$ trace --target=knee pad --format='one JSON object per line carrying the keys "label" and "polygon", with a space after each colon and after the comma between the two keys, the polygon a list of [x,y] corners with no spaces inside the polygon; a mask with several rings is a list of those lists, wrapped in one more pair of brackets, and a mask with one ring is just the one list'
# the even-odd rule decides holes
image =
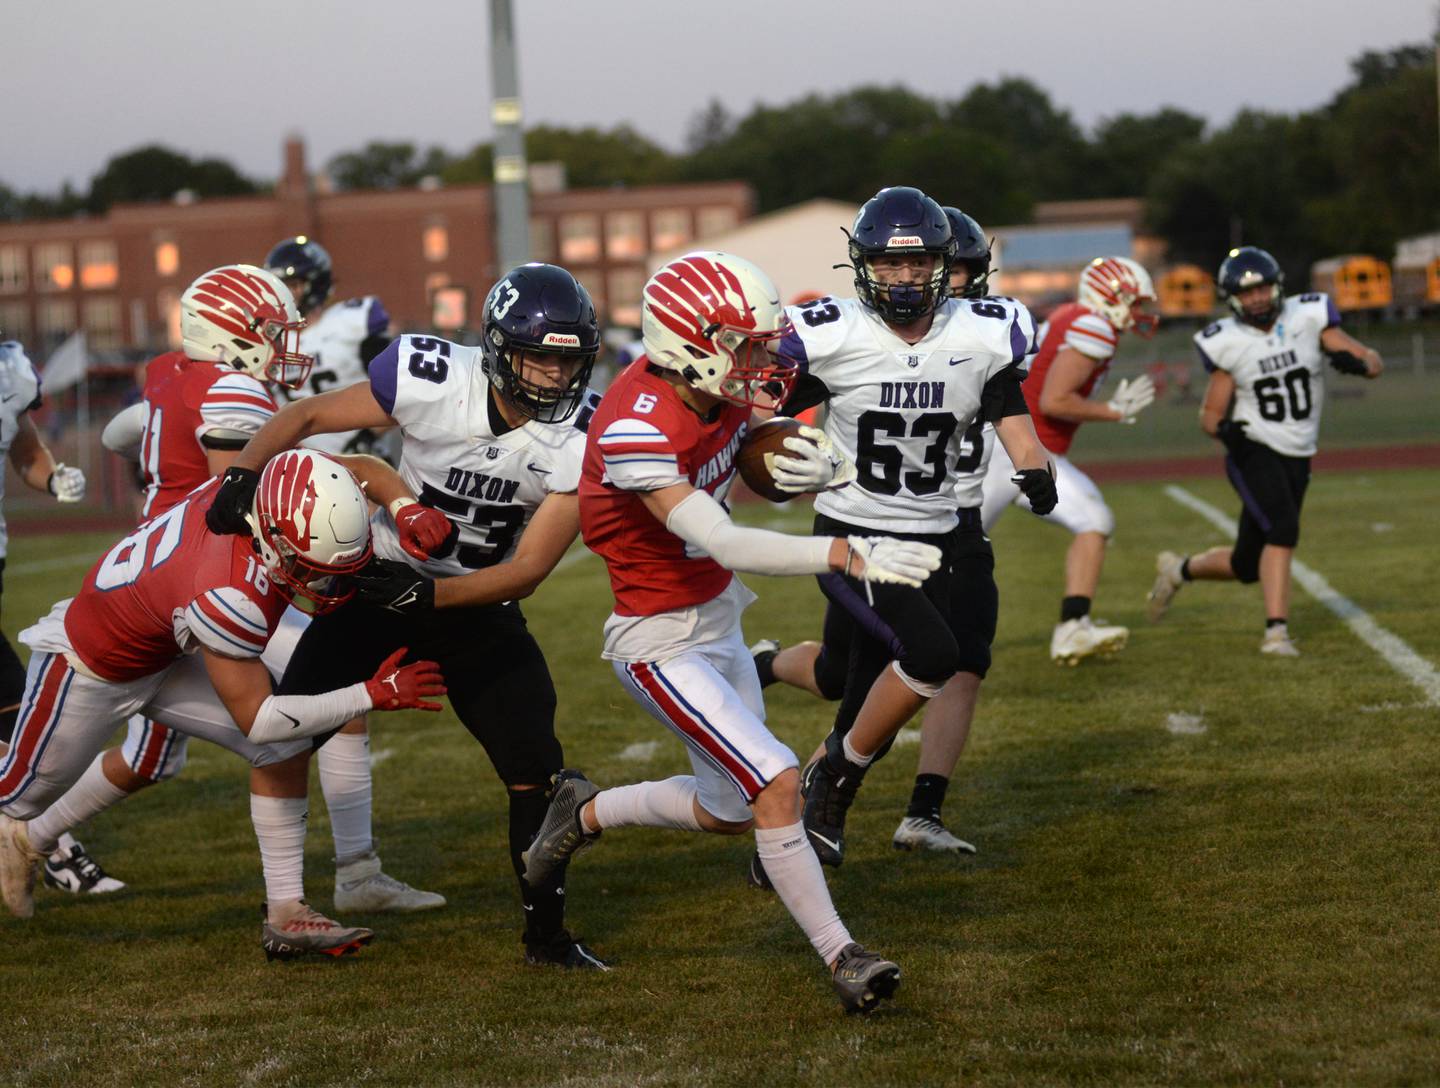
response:
{"label": "knee pad", "polygon": [[959,663],[960,651],[955,639],[947,630],[943,638],[934,638],[926,645],[916,648],[905,646],[893,664],[897,674],[917,693],[925,694],[916,684],[934,688],[929,697],[937,693],[957,670]]}
{"label": "knee pad", "polygon": [[960,640],[957,672],[968,672],[984,679],[993,660],[989,643],[977,636]]}
{"label": "knee pad", "polygon": [[818,690],[827,701],[835,701],[841,698],[844,692],[847,669],[845,660],[838,654],[831,653],[828,646],[823,645],[813,664],[813,675]]}
{"label": "knee pad", "polygon": [[895,661],[890,665],[894,672],[909,689],[924,698],[933,698],[939,694],[954,671],[953,667],[944,678],[937,681],[924,681],[911,676],[902,666],[901,661]]}

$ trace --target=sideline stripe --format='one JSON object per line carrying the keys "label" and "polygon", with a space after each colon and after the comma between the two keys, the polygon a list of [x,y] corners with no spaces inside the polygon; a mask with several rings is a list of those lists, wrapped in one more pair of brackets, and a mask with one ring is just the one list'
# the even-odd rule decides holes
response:
{"label": "sideline stripe", "polygon": [[87,552],[87,553],[33,560],[8,566],[6,573],[20,576],[49,570],[64,569],[82,566],[90,566],[104,552]]}
{"label": "sideline stripe", "polygon": [[[1381,626],[1367,613],[1352,601],[1335,590],[1321,574],[1296,558],[1292,563],[1293,578],[1313,597],[1346,623],[1354,633],[1405,678],[1420,688],[1429,706],[1440,706],[1440,671],[1396,635]],[[1164,491],[1171,499],[1199,514],[1222,532],[1234,539],[1237,531],[1236,522],[1217,508],[1178,486],[1168,485]]]}

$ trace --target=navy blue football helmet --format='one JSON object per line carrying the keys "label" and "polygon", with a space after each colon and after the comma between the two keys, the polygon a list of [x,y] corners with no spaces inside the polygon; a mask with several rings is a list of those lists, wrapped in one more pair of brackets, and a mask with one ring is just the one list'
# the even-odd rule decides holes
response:
{"label": "navy blue football helmet", "polygon": [[[525,416],[543,423],[561,423],[572,415],[582,401],[600,346],[600,332],[594,304],[585,288],[566,269],[543,263],[527,263],[510,270],[493,286],[484,303],[481,347],[483,369],[496,389]],[[555,388],[526,379],[513,353],[520,349],[572,357],[580,363],[564,386]]]}
{"label": "navy blue football helmet", "polygon": [[[956,247],[950,223],[939,204],[916,188],[899,186],[884,188],[862,206],[848,235],[850,264],[854,271],[857,296],[889,323],[903,326],[929,314],[948,296],[948,275]],[[928,281],[920,285],[884,285],[875,280],[869,262],[883,255],[925,253],[935,255],[935,268]]]}
{"label": "navy blue football helmet", "polygon": [[[1219,268],[1216,280],[1221,294],[1239,321],[1267,330],[1278,317],[1283,301],[1283,272],[1274,257],[1266,251],[1251,245],[1231,250]],[[1268,298],[1262,305],[1247,307],[1239,301],[1238,294],[1251,288],[1269,284],[1271,288]]]}
{"label": "navy blue football helmet", "polygon": [[989,294],[988,279],[991,269],[991,248],[980,225],[971,217],[953,206],[946,206],[942,208],[950,223],[955,243],[953,265],[964,267],[968,274],[968,278],[960,296],[969,299],[979,299]]}
{"label": "navy blue football helmet", "polygon": [[266,257],[264,267],[284,281],[300,280],[304,287],[295,301],[303,316],[326,304],[333,289],[332,262],[327,250],[317,242],[302,234],[278,243]]}

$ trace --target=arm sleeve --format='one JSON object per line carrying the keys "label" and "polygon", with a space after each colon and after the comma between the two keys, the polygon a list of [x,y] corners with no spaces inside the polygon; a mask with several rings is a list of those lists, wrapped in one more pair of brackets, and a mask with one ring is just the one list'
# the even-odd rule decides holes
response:
{"label": "arm sleeve", "polygon": [[670,439],[655,424],[636,418],[619,418],[611,422],[597,440],[607,480],[622,490],[643,491],[655,490],[685,481],[686,477],[681,471],[677,454]]}
{"label": "arm sleeve", "polygon": [[373,703],[363,682],[358,682],[348,687],[314,695],[269,695],[258,709],[247,737],[255,743],[271,743],[315,736],[330,732],[372,709]]}
{"label": "arm sleeve", "polygon": [[225,374],[213,383],[206,392],[199,409],[202,422],[196,437],[215,431],[254,435],[276,411],[275,402],[266,388],[258,381],[246,373]]}
{"label": "arm sleeve", "polygon": [[810,408],[829,400],[830,392],[825,383],[813,374],[801,373],[798,377],[789,396],[781,409],[781,414],[792,416],[798,415]]}
{"label": "arm sleeve", "polygon": [[666,521],[666,528],[732,571],[771,575],[826,574],[830,569],[828,556],[832,541],[830,537],[804,537],[735,525],[723,507],[707,493],[697,490],[672,509]]}
{"label": "arm sleeve", "polygon": [[102,433],[102,444],[108,449],[130,460],[138,460],[145,422],[146,404],[141,402],[130,406],[115,415],[106,425]]}
{"label": "arm sleeve", "polygon": [[1027,373],[1014,363],[993,375],[986,383],[982,391],[979,418],[982,422],[993,423],[1010,416],[1029,414],[1021,386]]}

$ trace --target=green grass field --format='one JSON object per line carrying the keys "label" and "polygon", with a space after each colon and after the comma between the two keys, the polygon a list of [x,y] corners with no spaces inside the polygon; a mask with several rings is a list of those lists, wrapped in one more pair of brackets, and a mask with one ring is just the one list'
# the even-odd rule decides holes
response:
{"label": "green grass field", "polygon": [[[895,853],[889,841],[909,792],[916,747],[902,744],[872,773],[851,817],[847,862],[830,880],[838,906],[856,936],[901,962],[906,978],[895,1003],[867,1021],[842,1016],[817,960],[778,902],[743,886],[750,841],[632,830],[613,833],[571,869],[571,927],[617,963],[610,976],[582,976],[523,967],[502,792],[482,752],[450,715],[388,715],[374,722],[376,827],[389,871],[450,897],[449,908],[422,916],[363,918],[380,936],[353,961],[267,965],[258,946],[259,863],[249,828],[244,769],[232,756],[196,743],[184,776],[101,817],[81,837],[130,889],[86,902],[42,889],[30,923],[0,917],[0,980],[9,1006],[0,1081],[30,1085],[123,1084],[667,1085],[1416,1084],[1435,1080],[1440,1043],[1435,813],[1440,810],[1440,714],[1330,613],[1298,591],[1291,625],[1305,656],[1277,661],[1257,654],[1263,616],[1257,587],[1191,585],[1162,625],[1146,626],[1142,607],[1157,549],[1207,547],[1221,535],[1152,484],[1106,486],[1120,523],[1097,602],[1098,615],[1133,626],[1131,646],[1116,660],[1061,671],[1046,659],[1067,536],[1012,510],[995,535],[1003,607],[994,668],[946,811],[951,826],[981,849],[972,860]],[[1440,487],[1433,472],[1317,476],[1310,493],[1300,557],[1432,663],[1440,661],[1433,574]],[[526,607],[557,681],[567,758],[604,785],[683,772],[682,749],[626,697],[598,654],[608,596],[602,565],[588,557],[559,571]],[[66,536],[13,541],[3,619],[10,635],[79,583],[82,563],[25,575],[26,565],[95,553],[105,538]],[[747,615],[746,634],[794,640],[817,634],[821,601],[812,581],[749,579],[762,597]],[[828,727],[829,708],[797,693],[771,689],[771,725],[795,749],[807,752]],[[333,869],[325,808],[315,789],[307,863],[312,900],[328,909]],[[745,507],[745,519],[801,529],[805,512]],[[1233,513],[1229,489],[1217,478],[1184,486]],[[658,741],[653,759],[622,759],[627,745]],[[1174,713],[1200,720],[1188,734],[1166,728]]]}

